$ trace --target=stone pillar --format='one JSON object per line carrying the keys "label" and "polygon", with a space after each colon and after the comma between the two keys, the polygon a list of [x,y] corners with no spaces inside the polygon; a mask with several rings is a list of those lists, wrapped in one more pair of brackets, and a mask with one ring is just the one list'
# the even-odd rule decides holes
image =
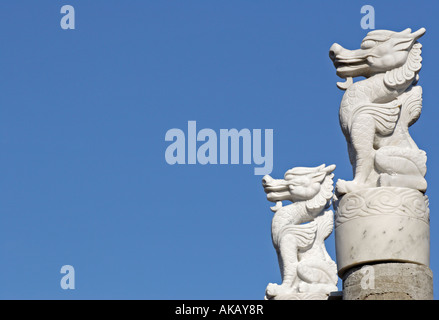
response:
{"label": "stone pillar", "polygon": [[417,264],[392,262],[394,263],[380,263],[369,265],[357,266],[350,269],[343,275],[343,300],[433,300],[433,275],[431,270],[426,266]]}
{"label": "stone pillar", "polygon": [[338,274],[343,281],[343,299],[349,300],[388,299],[433,299],[432,280],[432,273],[429,268],[430,252],[430,238],[428,197],[418,190],[396,187],[377,187],[364,189],[346,194],[334,202],[336,209],[335,229],[336,251]]}

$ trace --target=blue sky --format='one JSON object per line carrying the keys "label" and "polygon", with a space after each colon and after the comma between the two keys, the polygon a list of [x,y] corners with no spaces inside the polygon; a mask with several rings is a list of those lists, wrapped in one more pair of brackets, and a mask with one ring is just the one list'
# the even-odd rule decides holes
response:
{"label": "blue sky", "polygon": [[[337,165],[336,178],[350,179],[352,175],[345,144],[338,122],[338,108],[343,93],[334,85],[339,79],[327,54],[331,44],[337,42],[348,48],[356,49],[367,32],[360,27],[360,8],[366,4],[374,5],[376,15],[376,28],[396,30],[426,28],[428,33],[422,38],[424,60],[419,83],[424,89],[423,115],[410,131],[420,148],[427,152],[431,224],[431,268],[436,276],[439,271],[437,202],[439,191],[435,181],[439,181],[438,112],[436,105],[439,39],[439,3],[403,1],[201,1],[19,0],[0,1],[0,58],[0,299],[263,299],[266,283],[281,281],[276,255],[271,242],[270,226],[272,214],[261,185],[261,176],[253,175],[254,165],[170,165],[165,162],[166,132],[173,128],[187,129],[188,121],[196,120],[198,129],[274,129],[274,160],[273,177],[282,177],[286,170],[296,166],[316,166],[322,163]],[[60,28],[61,5],[73,5],[76,12],[76,30],[64,30]],[[73,265],[76,272],[76,290],[61,290],[60,271],[62,265]],[[334,236],[326,240],[329,253],[335,259]],[[436,292],[439,284],[435,276]]]}

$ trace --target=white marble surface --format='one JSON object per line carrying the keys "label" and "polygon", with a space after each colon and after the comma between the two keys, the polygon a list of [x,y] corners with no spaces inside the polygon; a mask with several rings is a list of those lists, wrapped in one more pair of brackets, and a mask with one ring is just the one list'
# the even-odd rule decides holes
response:
{"label": "white marble surface", "polygon": [[[269,283],[266,289],[265,299],[276,300],[282,300],[303,299],[307,300],[320,299],[327,299],[330,292],[337,291],[337,266],[326,251],[324,240],[332,233],[334,220],[332,211],[327,209],[331,203],[333,188],[333,172],[335,165],[328,166],[322,165],[314,168],[298,167],[287,171],[283,179],[274,179],[268,175],[264,177],[262,182],[269,201],[277,203],[271,209],[275,214],[272,221],[272,241],[277,253],[282,277],[282,284]],[[283,207],[282,200],[294,202]]]}
{"label": "white marble surface", "polygon": [[[412,188],[425,192],[427,185],[425,179],[427,158],[425,152],[419,149],[408,132],[408,127],[418,120],[422,107],[422,88],[416,85],[422,65],[421,51],[422,45],[417,41],[425,34],[425,28],[412,32],[411,28],[398,32],[383,30],[374,30],[368,33],[357,50],[349,50],[336,43],[331,46],[329,54],[336,68],[337,75],[347,80],[337,84],[340,89],[345,90],[340,106],[339,114],[340,124],[347,141],[350,160],[354,170],[354,177],[352,181],[338,180],[335,191],[340,195],[368,187],[387,186]],[[352,79],[357,77],[366,77],[356,82]]]}
{"label": "white marble surface", "polygon": [[428,198],[416,189],[384,187],[366,189],[344,195],[337,203],[335,237],[338,272],[340,276],[348,269],[356,265],[378,262],[384,262],[395,261],[415,263],[429,266],[430,252],[430,236]]}

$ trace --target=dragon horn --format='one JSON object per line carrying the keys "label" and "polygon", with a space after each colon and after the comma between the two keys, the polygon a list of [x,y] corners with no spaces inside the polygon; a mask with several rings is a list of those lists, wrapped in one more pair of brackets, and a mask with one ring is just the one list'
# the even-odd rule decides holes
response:
{"label": "dragon horn", "polygon": [[412,33],[411,32],[411,36],[415,39],[418,39],[425,34],[426,30],[425,28],[420,28],[420,29]]}
{"label": "dragon horn", "polygon": [[323,169],[323,170],[329,174],[333,172],[335,170],[336,166],[337,165],[333,164],[331,165],[330,165]]}

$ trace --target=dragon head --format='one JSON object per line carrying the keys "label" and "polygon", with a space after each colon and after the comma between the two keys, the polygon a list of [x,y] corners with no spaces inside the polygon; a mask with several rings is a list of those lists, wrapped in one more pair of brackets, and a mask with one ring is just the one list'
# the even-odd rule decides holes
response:
{"label": "dragon head", "polygon": [[409,54],[419,38],[423,36],[426,31],[423,27],[414,33],[409,28],[399,32],[384,30],[374,30],[368,33],[366,37],[362,41],[360,49],[354,50],[349,50],[336,43],[330,47],[329,55],[337,71],[337,75],[343,78],[351,78],[360,76],[369,77],[379,73],[383,73],[404,66],[409,60]]}
{"label": "dragon head", "polygon": [[282,200],[288,200],[292,202],[307,201],[307,207],[309,205],[315,209],[326,206],[327,202],[332,198],[332,192],[333,188],[332,183],[333,174],[332,173],[335,169],[335,165],[325,166],[324,164],[315,168],[301,167],[297,167],[287,171],[284,176],[284,179],[274,179],[268,175],[264,176],[262,180],[263,187],[269,201],[278,203],[272,210],[277,211],[282,205]]}

